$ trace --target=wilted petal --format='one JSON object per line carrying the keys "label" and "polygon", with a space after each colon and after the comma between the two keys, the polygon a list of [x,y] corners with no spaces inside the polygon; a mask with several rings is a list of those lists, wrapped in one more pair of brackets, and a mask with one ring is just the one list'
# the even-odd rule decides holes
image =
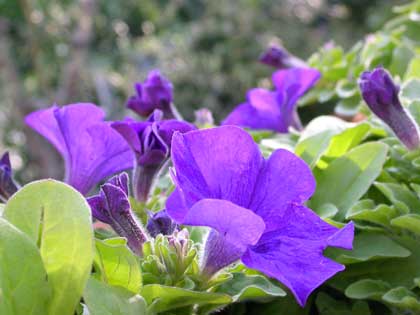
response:
{"label": "wilted petal", "polygon": [[265,220],[268,231],[276,226],[278,218],[282,219],[281,214],[288,205],[292,203],[301,204],[310,198],[315,190],[316,183],[311,171],[307,164],[301,159],[292,153],[284,149],[280,149],[275,151],[265,163],[259,175],[249,208],[253,210]]}
{"label": "wilted petal", "polygon": [[[246,206],[250,200],[263,158],[257,145],[249,134],[236,126],[222,126],[222,127],[190,132],[182,135],[178,133],[174,135],[172,143],[172,159],[176,173],[176,179],[177,186],[184,194],[185,201],[188,206],[203,198],[224,199],[232,202],[240,206]],[[177,209],[170,209],[170,204],[167,210],[169,214]]]}
{"label": "wilted petal", "polygon": [[345,267],[323,256],[324,249],[329,246],[341,247],[350,250],[353,239],[354,229],[352,222],[340,230],[323,221],[309,209],[296,205],[290,205],[283,213],[277,229],[264,233],[256,245],[249,248],[242,258],[246,266],[256,269],[268,275],[277,279],[289,288],[294,294],[300,305],[304,305],[311,292],[336,273],[343,270]]}
{"label": "wilted petal", "polygon": [[80,103],[59,108],[55,106],[48,109],[35,112],[27,116],[25,120],[28,125],[45,137],[53,144],[62,155],[65,161],[66,169],[66,176],[65,181],[80,191],[81,193],[86,194],[92,187],[105,178],[115,173],[132,167],[133,156],[129,148],[122,137],[109,126],[109,124],[103,121],[104,113],[101,109],[92,104],[84,103]]}

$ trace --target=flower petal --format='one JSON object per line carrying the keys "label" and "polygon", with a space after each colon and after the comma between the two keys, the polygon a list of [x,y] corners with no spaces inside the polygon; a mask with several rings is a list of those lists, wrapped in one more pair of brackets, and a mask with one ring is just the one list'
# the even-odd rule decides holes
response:
{"label": "flower petal", "polygon": [[293,104],[304,94],[318,81],[321,76],[321,74],[318,70],[310,68],[293,68],[285,70],[280,70],[275,72],[272,77],[273,82],[277,90],[284,91],[287,93],[287,102]]}
{"label": "flower petal", "polygon": [[284,149],[280,149],[275,151],[265,163],[259,175],[250,206],[248,208],[254,211],[263,218],[267,226],[267,231],[277,227],[277,221],[282,217],[282,213],[288,204],[295,203],[300,204],[307,200],[314,193],[316,184],[311,171],[307,164],[301,159],[294,154]]}
{"label": "flower petal", "polygon": [[201,226],[206,226],[215,229],[210,234],[206,242],[205,248],[204,267],[205,272],[211,274],[232,263],[240,258],[249,245],[256,244],[264,231],[265,227],[264,221],[252,211],[236,205],[228,201],[213,199],[203,199],[195,204],[188,212],[182,223],[186,225]]}
{"label": "flower petal", "polygon": [[343,270],[343,266],[323,256],[323,250],[328,246],[332,245],[336,247],[350,248],[353,240],[354,228],[352,222],[340,230],[321,220],[315,213],[303,206],[291,205],[284,211],[278,229],[264,233],[257,244],[249,248],[246,253],[242,256],[242,260],[246,266],[259,270],[269,276],[276,278],[292,291],[300,305],[304,305],[311,292],[336,273]]}
{"label": "flower petal", "polygon": [[[257,145],[249,134],[240,128],[232,126],[222,126],[222,127],[189,132],[185,134],[175,133],[172,142],[172,158],[176,174],[175,178],[177,186],[184,194],[186,205],[189,207],[199,200],[204,198],[223,199],[230,201],[240,206],[245,206],[249,204],[263,158]],[[166,207],[171,214],[170,204]]]}
{"label": "flower petal", "polygon": [[54,107],[44,110],[38,111],[27,116],[26,121],[30,126],[50,141],[62,155],[65,161],[66,167],[66,181],[85,195],[93,186],[106,177],[123,170],[131,168],[133,163],[133,156],[131,150],[120,135],[111,128],[109,124],[103,121],[104,113],[101,109],[92,104],[86,103],[80,103],[66,106],[62,108]]}
{"label": "flower petal", "polygon": [[[223,125],[235,125],[249,128],[253,129],[274,130],[278,130],[279,126],[279,115],[278,104],[274,109],[273,107],[273,112],[267,110],[263,111],[259,111],[257,107],[255,107],[249,103],[244,103],[237,106],[221,123]],[[272,113],[277,110],[277,115]],[[257,106],[261,105],[259,102]]]}

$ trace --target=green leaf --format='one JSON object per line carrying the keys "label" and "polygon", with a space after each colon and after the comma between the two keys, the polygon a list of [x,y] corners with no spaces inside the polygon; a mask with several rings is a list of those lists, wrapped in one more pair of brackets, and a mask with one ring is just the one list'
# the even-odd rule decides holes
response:
{"label": "green leaf", "polygon": [[419,235],[420,235],[420,215],[416,214],[408,214],[396,218],[391,221],[391,225],[400,228],[408,230]]}
{"label": "green leaf", "polygon": [[122,238],[111,238],[113,239],[100,240],[96,240],[96,252],[94,260],[100,271],[102,280],[110,285],[122,287],[134,293],[138,293],[142,284],[142,275],[140,269],[140,263],[138,259],[131,250],[128,249],[126,245],[126,239]]}
{"label": "green leaf", "polygon": [[420,212],[420,201],[414,193],[404,186],[400,184],[390,183],[381,183],[377,182],[373,184],[387,197],[387,199],[403,214],[411,212]]}
{"label": "green leaf", "polygon": [[327,253],[332,253],[336,256],[334,259],[343,264],[349,264],[358,263],[370,260],[374,260],[392,257],[407,257],[410,255],[410,251],[405,248],[383,234],[364,232],[356,235],[353,244],[353,250],[348,251],[332,248],[327,250]]}
{"label": "green leaf", "polygon": [[400,93],[402,97],[408,100],[409,102],[418,101],[420,100],[420,79],[411,79],[407,81],[406,81],[404,85],[402,86],[401,91]]}
{"label": "green leaf", "polygon": [[231,303],[232,299],[228,295],[208,292],[199,292],[175,287],[171,287],[155,284],[142,286],[141,294],[153,312],[161,312],[182,307],[193,305],[201,305],[210,304],[223,305]]}
{"label": "green leaf", "polygon": [[327,152],[325,154],[326,156],[331,157],[340,157],[351,149],[358,145],[368,134],[371,128],[368,123],[362,123],[350,128],[345,130],[339,134],[333,137]]}
{"label": "green leaf", "polygon": [[355,303],[352,307],[344,301],[336,300],[330,296],[323,292],[322,292],[317,295],[316,300],[316,306],[320,315],[370,315],[369,306],[365,303]]}
{"label": "green leaf", "polygon": [[411,252],[411,255],[404,257],[399,257],[384,259],[373,260],[350,265],[346,266],[346,271],[335,276],[330,283],[333,287],[344,289],[355,281],[370,278],[368,279],[380,280],[389,283],[392,287],[399,286],[404,286],[408,288],[414,288],[415,286],[414,279],[420,277],[420,249],[417,241],[407,238],[399,238],[394,240],[401,246],[402,246]]}
{"label": "green leaf", "polygon": [[412,78],[420,78],[420,58],[418,57],[412,59],[409,64],[408,67],[407,71],[405,75],[405,81]]}
{"label": "green leaf", "polygon": [[317,185],[317,189],[309,204],[315,211],[325,204],[330,203],[334,204],[339,210],[336,216],[337,220],[342,220],[345,216],[348,209],[354,205],[359,199],[369,188],[381,171],[386,158],[388,149],[385,144],[377,142],[378,143],[366,143],[357,147],[331,162],[328,167],[324,170],[319,171],[316,175]]}
{"label": "green leaf", "polygon": [[298,143],[295,148],[295,154],[302,158],[312,169],[315,166],[319,159],[328,147],[331,139],[335,133],[331,130],[327,130],[309,137]]}
{"label": "green leaf", "polygon": [[91,315],[146,315],[147,313],[145,300],[140,295],[136,295],[124,289],[110,286],[93,278],[90,278],[85,289],[83,296],[89,311]]}
{"label": "green leaf", "polygon": [[53,180],[41,180],[27,185],[13,195],[6,205],[4,213],[4,217],[28,235],[34,243],[38,244],[48,277],[49,282],[53,290],[49,310],[49,315],[72,315],[81,296],[91,270],[93,255],[93,236],[90,209],[84,197],[73,188],[63,183]]}
{"label": "green leaf", "polygon": [[361,220],[385,226],[390,226],[390,221],[398,215],[398,211],[394,207],[382,204],[376,206],[373,201],[368,199],[369,200],[362,200],[358,202],[352,207],[347,211],[346,219],[352,219]]}
{"label": "green leaf", "polygon": [[251,299],[256,299],[260,298],[286,296],[286,292],[284,290],[270,282],[266,277],[259,275],[248,275],[241,273],[233,273],[233,278],[228,281],[224,283],[218,288],[217,292],[227,294],[231,296],[234,302],[246,300]]}
{"label": "green leaf", "polygon": [[380,280],[364,279],[356,282],[347,287],[345,291],[345,295],[350,298],[355,299],[366,299],[381,300],[383,294],[387,292],[390,288],[390,284]]}
{"label": "green leaf", "polygon": [[4,211],[5,205],[5,204],[0,203],[0,218],[2,216]]}
{"label": "green leaf", "polygon": [[413,58],[414,54],[414,52],[406,45],[403,44],[398,46],[393,50],[392,57],[392,61],[389,67],[389,69],[392,73],[397,75],[401,77],[405,74],[409,64],[409,61]]}
{"label": "green leaf", "polygon": [[419,297],[405,287],[400,287],[392,289],[388,292],[382,297],[384,301],[405,310],[409,310],[420,311],[420,302]]}
{"label": "green leaf", "polygon": [[0,218],[0,314],[5,315],[47,315],[48,303],[50,296],[50,288],[47,282],[47,277],[39,251],[35,244],[23,233],[4,219]]}

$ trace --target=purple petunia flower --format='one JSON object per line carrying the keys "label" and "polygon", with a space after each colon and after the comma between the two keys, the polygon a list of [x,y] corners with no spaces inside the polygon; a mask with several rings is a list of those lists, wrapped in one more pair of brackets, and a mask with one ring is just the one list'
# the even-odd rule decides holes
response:
{"label": "purple petunia flower", "polygon": [[56,106],[29,114],[25,119],[26,123],[53,144],[62,156],[65,162],[65,181],[83,194],[87,194],[97,183],[109,176],[132,167],[133,154],[123,138],[103,120],[105,115],[104,111],[93,104],[87,103],[77,103],[60,108]]}
{"label": "purple petunia flower", "polygon": [[209,276],[239,259],[247,266],[260,271],[279,280],[291,290],[300,304],[304,305],[310,293],[328,279],[338,272],[344,270],[343,266],[323,256],[324,249],[329,246],[352,249],[354,227],[351,222],[343,228],[339,229],[325,222],[303,204],[315,191],[315,179],[306,163],[291,152],[281,149],[276,151],[266,160],[262,155],[257,145],[246,131],[234,126],[223,126],[216,128],[189,132],[183,135],[178,133],[174,135],[172,143],[173,176],[176,188],[167,201],[166,208],[169,215],[180,224],[199,226],[206,226],[211,228],[205,247],[203,263],[203,274]]}
{"label": "purple petunia flower", "polygon": [[247,102],[239,105],[228,115],[222,123],[224,125],[236,125],[253,129],[266,129],[276,131],[282,133],[287,133],[290,126],[301,129],[301,126],[296,107],[298,99],[316,83],[320,77],[320,73],[318,70],[309,68],[293,68],[286,70],[279,70],[273,74],[273,80],[276,90],[272,91],[260,88],[255,88],[250,90],[247,95]]}
{"label": "purple petunia flower", "polygon": [[6,202],[19,188],[19,187],[16,183],[13,178],[12,170],[9,155],[9,153],[7,152],[3,154],[3,155],[0,159],[0,200],[4,202]]}
{"label": "purple petunia flower", "polygon": [[173,84],[156,70],[154,70],[149,73],[147,79],[142,83],[136,83],[135,85],[136,95],[130,97],[127,102],[127,108],[131,109],[141,116],[148,117],[156,108],[162,111],[165,119],[176,118],[179,116],[173,104]]}
{"label": "purple petunia flower", "polygon": [[179,226],[169,217],[165,209],[158,212],[154,213],[149,212],[149,218],[146,227],[147,230],[152,237],[155,237],[159,234],[165,235],[169,235],[173,233],[174,231],[178,229]]}
{"label": "purple petunia flower", "polygon": [[131,210],[130,203],[128,197],[128,175],[125,173],[113,177],[105,184],[101,186],[100,193],[87,199],[88,202],[91,208],[93,217],[111,226],[117,234],[127,239],[127,244],[134,253],[141,255],[142,253],[142,247],[147,238],[146,234],[143,230],[141,225],[137,220]]}
{"label": "purple petunia flower", "polygon": [[277,45],[271,45],[259,58],[260,62],[266,65],[274,67],[278,69],[283,69],[301,67],[307,67],[306,63],[302,60],[290,54],[284,47]]}
{"label": "purple petunia flower", "polygon": [[135,198],[140,201],[145,202],[153,185],[155,177],[168,159],[170,154],[170,146],[173,133],[176,131],[183,133],[195,129],[195,127],[187,122],[175,120],[162,120],[162,112],[156,109],[147,121],[136,121],[127,117],[124,121],[114,122],[111,126],[124,137],[134,153],[135,157],[135,167],[133,183],[134,193]]}
{"label": "purple petunia flower", "polygon": [[420,147],[420,140],[419,129],[416,123],[408,112],[402,106],[398,96],[399,88],[393,81],[389,73],[383,67],[379,67],[371,71],[365,71],[361,76],[359,80],[359,85],[361,92],[363,98],[371,110],[390,127],[405,146],[409,149],[415,149]]}

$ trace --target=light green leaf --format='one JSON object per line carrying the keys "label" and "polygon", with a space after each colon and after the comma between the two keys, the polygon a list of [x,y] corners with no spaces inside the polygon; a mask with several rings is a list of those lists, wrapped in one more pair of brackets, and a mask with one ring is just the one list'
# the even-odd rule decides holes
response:
{"label": "light green leaf", "polygon": [[309,204],[315,211],[325,204],[330,203],[334,204],[339,210],[336,216],[337,220],[342,220],[345,216],[348,209],[354,205],[359,199],[369,188],[381,171],[386,158],[388,149],[386,145],[382,143],[377,142],[375,143],[366,143],[357,147],[331,162],[327,168],[316,173],[317,189]]}
{"label": "light green leaf", "polygon": [[397,210],[392,206],[381,204],[376,206],[373,201],[368,199],[369,200],[362,200],[358,202],[352,207],[347,211],[346,219],[352,219],[361,220],[385,226],[390,226],[390,221],[394,218],[399,214]]}
{"label": "light green leaf", "polygon": [[43,180],[27,184],[7,202],[3,216],[29,236],[35,244],[38,244],[48,277],[49,283],[53,289],[49,310],[49,315],[72,315],[78,303],[90,273],[93,259],[93,236],[90,209],[84,197],[73,188],[63,183],[53,180]]}
{"label": "light green leaf", "polygon": [[110,285],[123,287],[124,288],[135,293],[138,293],[142,284],[142,277],[140,269],[140,264],[138,258],[126,247],[126,239],[122,238],[112,238],[114,239],[96,240],[96,252],[94,260],[96,265],[98,266],[101,272],[102,280]]}
{"label": "light green leaf", "polygon": [[91,315],[146,315],[147,313],[145,300],[140,295],[136,295],[124,289],[110,286],[93,278],[90,278],[85,289],[83,296],[89,311]]}
{"label": "light green leaf", "polygon": [[208,292],[199,292],[175,287],[171,287],[155,284],[142,286],[141,294],[153,312],[160,312],[192,305],[200,305],[211,304],[222,305],[231,303],[232,299],[228,295]]}
{"label": "light green leaf", "polygon": [[420,201],[414,193],[404,186],[400,184],[390,183],[381,183],[377,182],[373,184],[387,197],[387,199],[403,214],[411,212],[416,212],[420,213]]}
{"label": "light green leaf", "polygon": [[408,214],[396,218],[391,221],[391,225],[400,228],[408,230],[419,235],[420,235],[420,215],[416,214]]}
{"label": "light green leaf", "polygon": [[325,155],[329,157],[340,157],[351,149],[358,145],[368,134],[371,128],[368,123],[362,123],[347,129],[335,136],[333,138],[327,151]]}
{"label": "light green leaf", "polygon": [[400,95],[409,102],[418,101],[420,100],[420,79],[411,79],[407,81],[406,81],[402,87],[401,90]]}
{"label": "light green leaf", "polygon": [[420,311],[420,302],[419,297],[405,287],[400,287],[392,289],[388,292],[382,297],[384,301],[405,310],[409,310]]}
{"label": "light green leaf", "polygon": [[345,272],[337,274],[330,283],[332,286],[343,289],[358,280],[367,279],[381,280],[389,283],[392,287],[399,286],[404,286],[408,288],[414,288],[415,284],[413,280],[420,277],[420,249],[418,245],[418,242],[408,238],[399,238],[393,241],[398,241],[398,244],[412,253],[408,256],[374,260],[348,265]]}
{"label": "light green leaf", "polygon": [[420,58],[418,57],[411,59],[410,64],[409,62],[408,68],[405,75],[405,81],[406,81],[412,78],[420,78]]}
{"label": "light green leaf", "polygon": [[5,220],[0,217],[0,314],[5,315],[46,315],[50,296],[50,288],[47,282],[47,277],[39,251],[36,246],[29,237]]}
{"label": "light green leaf", "polygon": [[331,140],[335,132],[331,130],[326,130],[311,136],[298,143],[295,148],[295,154],[302,158],[312,169],[315,166],[319,159],[328,147]]}
{"label": "light green leaf", "polygon": [[2,216],[4,211],[5,205],[5,204],[0,203],[0,218]]}
{"label": "light green leaf", "polygon": [[368,279],[364,279],[356,282],[347,287],[345,291],[345,295],[350,298],[355,299],[366,299],[381,300],[383,294],[387,292],[390,288],[389,284],[383,281],[379,280]]}
{"label": "light green leaf", "polygon": [[407,257],[410,255],[410,251],[400,245],[383,234],[363,232],[365,233],[360,233],[355,236],[353,244],[353,250],[349,251],[334,248],[328,249],[327,253],[334,253],[335,258],[334,259],[343,264],[349,264],[358,263],[370,260],[374,260],[392,257]]}
{"label": "light green leaf", "polygon": [[392,61],[389,67],[389,69],[392,73],[397,75],[401,77],[405,74],[409,64],[409,62],[412,58],[414,56],[414,52],[406,45],[402,44],[403,45],[399,45],[393,50],[392,55]]}
{"label": "light green leaf", "polygon": [[263,276],[259,275],[248,275],[241,273],[233,273],[233,278],[228,281],[224,283],[218,288],[217,293],[224,293],[230,295],[233,299],[234,302],[239,301],[262,298],[273,297],[286,296],[286,292],[284,290],[270,282],[268,279]]}

